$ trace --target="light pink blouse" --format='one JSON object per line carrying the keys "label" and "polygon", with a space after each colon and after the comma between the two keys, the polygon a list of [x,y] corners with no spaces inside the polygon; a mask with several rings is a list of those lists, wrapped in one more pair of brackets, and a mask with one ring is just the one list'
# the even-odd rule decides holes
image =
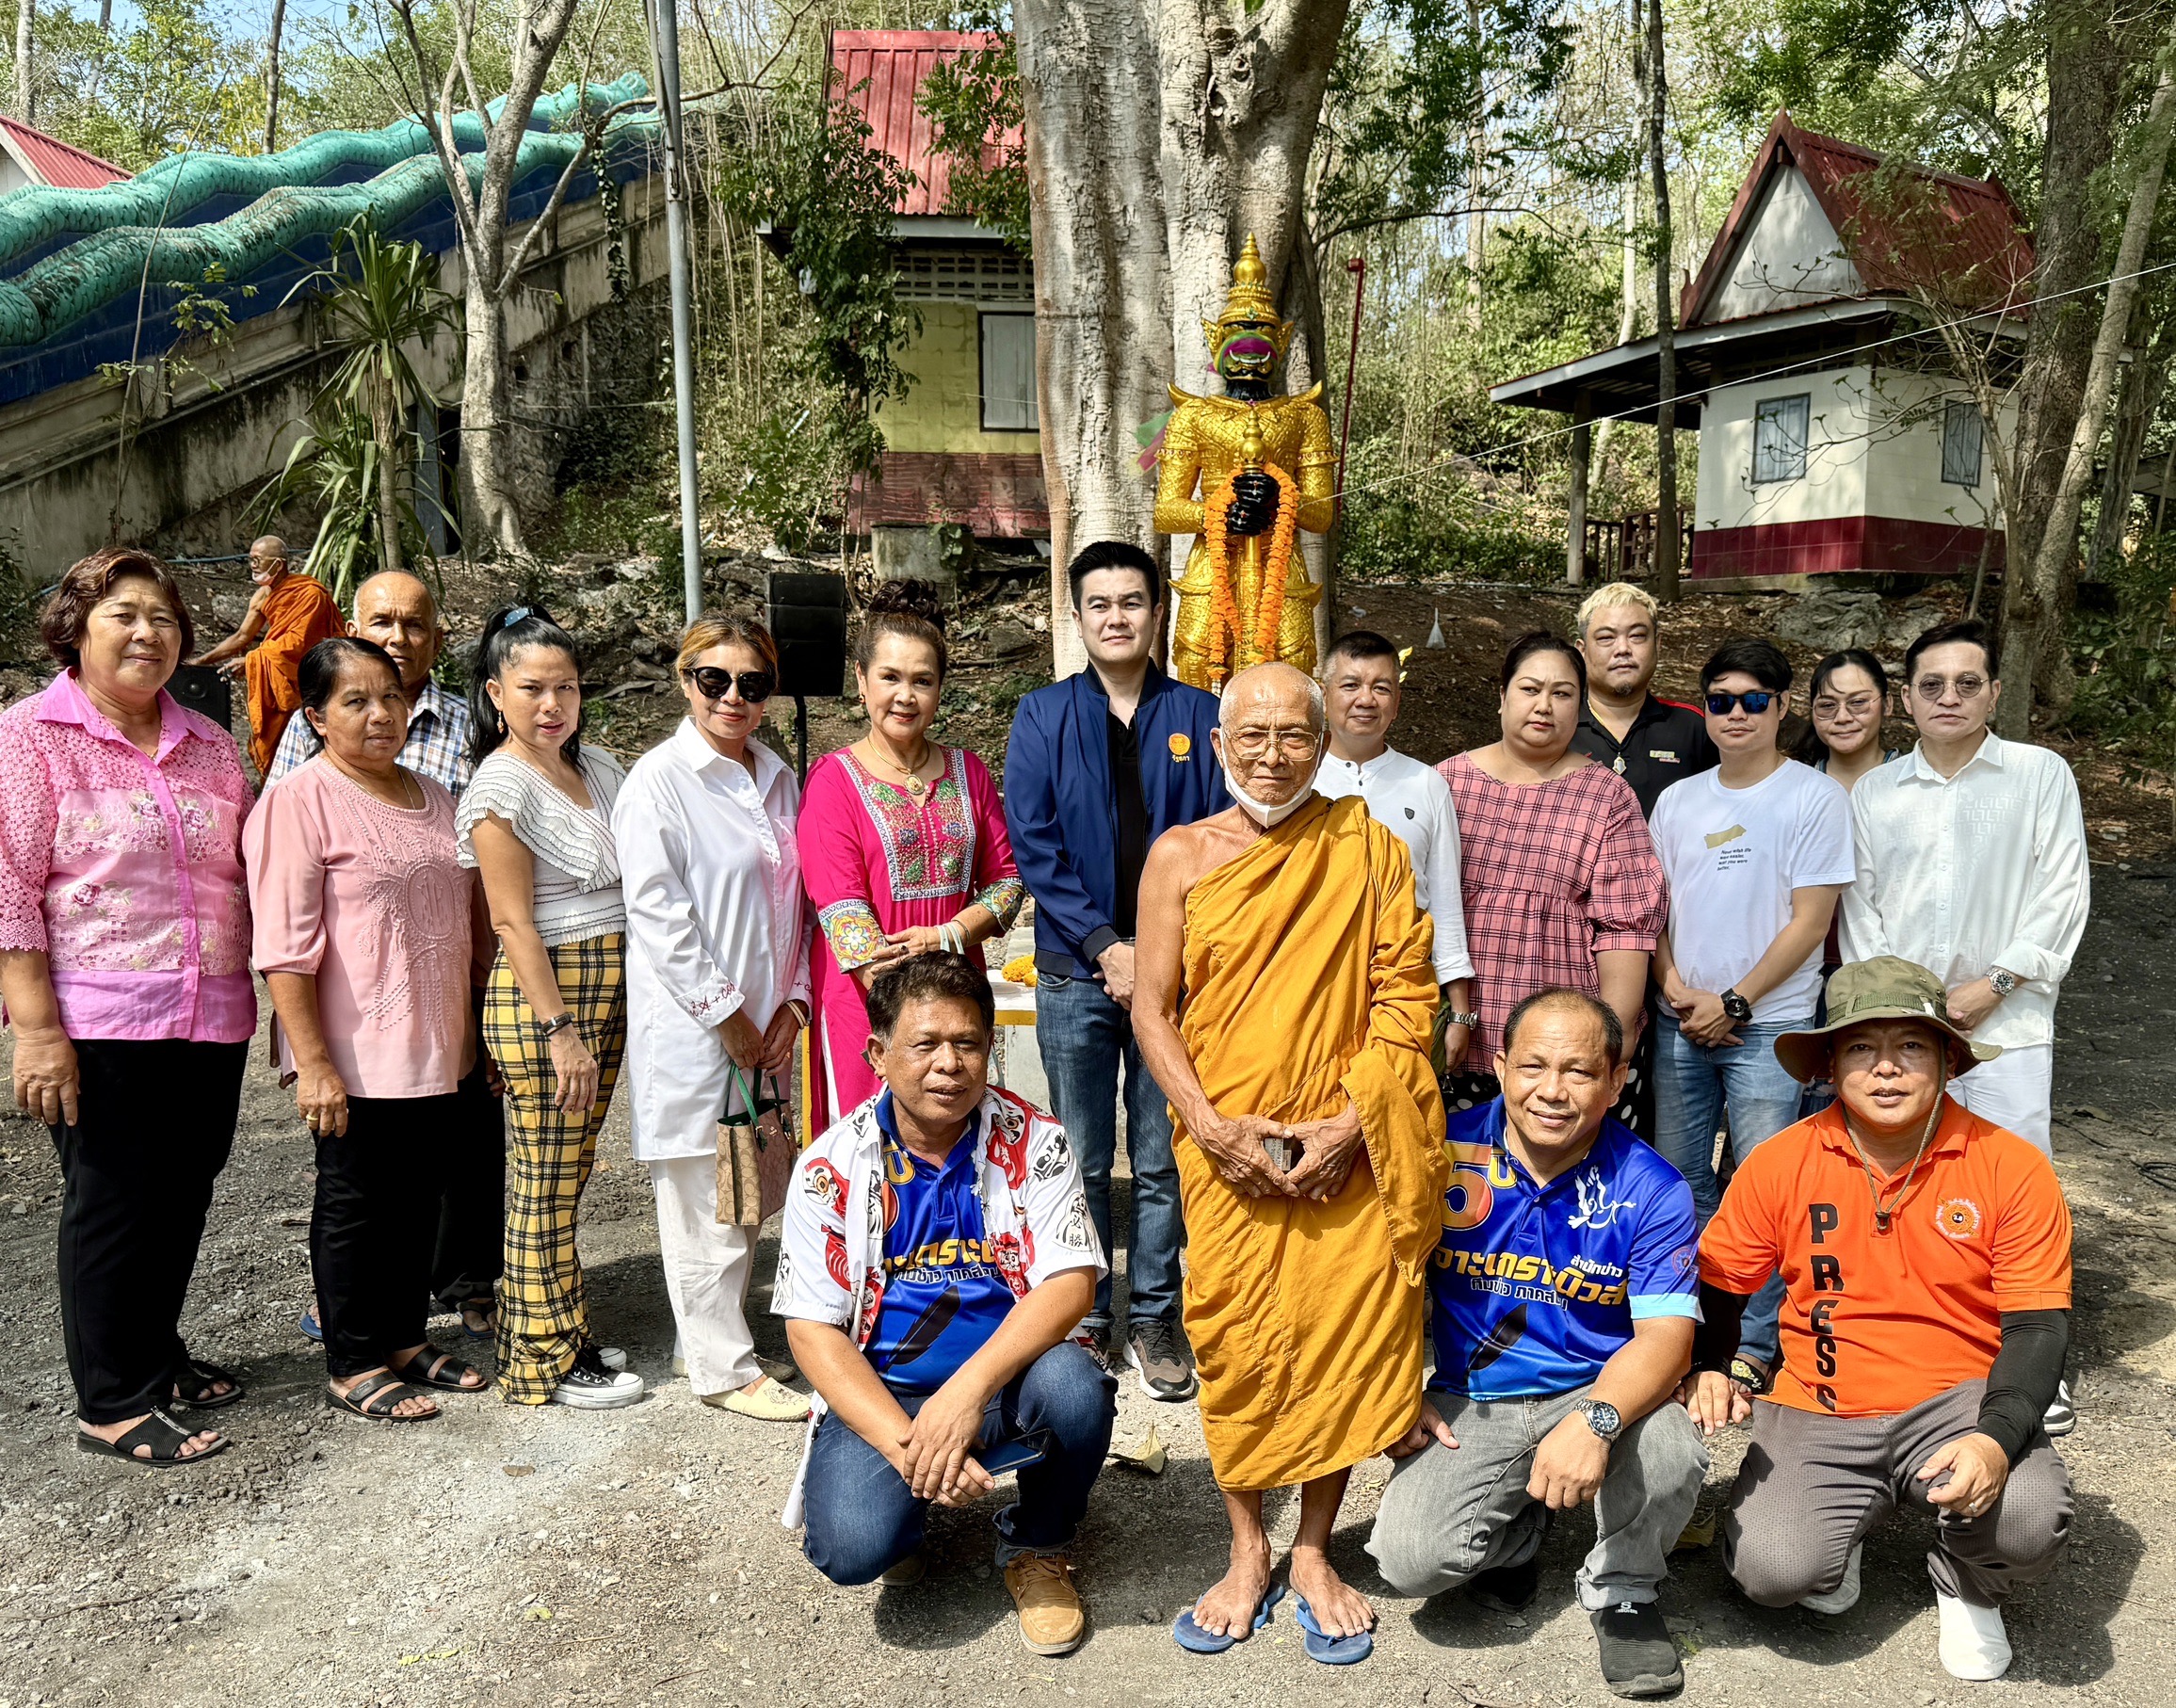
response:
{"label": "light pink blouse", "polygon": [[257,1008],[248,963],[251,927],[239,847],[251,799],[235,744],[224,730],[161,693],[162,726],[157,753],[147,757],[98,713],[70,670],[0,716],[0,950],[45,952],[63,1026],[73,1039],[239,1042],[254,1034]]}
{"label": "light pink blouse", "polygon": [[[330,1059],[351,1096],[400,1100],[451,1093],[471,1059],[472,878],[458,862],[452,797],[436,781],[418,777],[426,804],[408,810],[380,801],[321,757],[301,765],[266,790],[244,830],[258,971],[316,975],[320,1023]],[[279,1036],[282,1072],[295,1071],[289,1040]]]}

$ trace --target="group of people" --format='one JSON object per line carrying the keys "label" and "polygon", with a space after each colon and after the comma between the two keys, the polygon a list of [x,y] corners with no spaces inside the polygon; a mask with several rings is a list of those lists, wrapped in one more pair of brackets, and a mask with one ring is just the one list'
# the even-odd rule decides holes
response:
{"label": "group of people", "polygon": [[[1031,1651],[1065,1653],[1087,1631],[1069,1555],[1109,1442],[1120,1370],[1165,1402],[1196,1398],[1232,1534],[1231,1569],[1174,1625],[1182,1648],[1216,1654],[1266,1625],[1288,1592],[1308,1655],[1339,1666],[1367,1654],[1376,1616],[1327,1553],[1351,1467],[1379,1452],[1395,1461],[1369,1548],[1394,1589],[1524,1606],[1552,1513],[1593,1502],[1599,1536],[1577,1581],[1613,1690],[1654,1695],[1682,1680],[1654,1597],[1722,1426],[1757,1420],[1721,1534],[1733,1572],[1756,1603],[1847,1608],[1863,1534],[1901,1503],[1933,1507],[1942,1661],[1963,1678],[2000,1675],[2003,1599],[2053,1569],[2067,1535],[2069,1223],[2048,1154],[2053,1009],[2087,908],[2083,817],[2067,765],[1988,728],[2001,688],[1984,627],[1946,623],[1912,643],[1900,699],[1920,737],[1909,754],[1880,747],[1890,684],[1863,652],[1820,662],[1797,758],[1780,745],[1794,672],[1771,642],[1733,638],[1706,661],[1697,707],[1654,697],[1655,604],[1625,583],[1588,597],[1572,640],[1537,630],[1506,653],[1498,739],[1431,766],[1394,749],[1403,661],[1380,635],[1340,636],[1315,678],[1262,665],[1210,696],[1157,667],[1166,584],[1146,552],[1100,541],[1070,565],[1087,670],[1022,699],[999,786],[978,756],[929,738],[949,662],[941,609],[911,583],[880,586],[852,654],[867,733],[797,779],[757,737],[779,662],[759,622],[709,614],[684,634],[675,674],[687,717],[629,769],[583,740],[577,646],[540,606],[494,611],[462,693],[438,680],[445,630],[423,582],[383,573],[294,665],[293,714],[262,748],[258,798],[227,733],[163,692],[193,641],[186,603],[154,556],[113,549],[74,566],[42,616],[59,675],[0,717],[0,959],[19,1104],[52,1126],[64,1169],[59,1282],[81,1448],[158,1466],[193,1464],[228,1444],[197,1415],[242,1401],[243,1379],[185,1345],[180,1310],[234,1124],[262,975],[280,1072],[316,1146],[309,1332],[325,1343],[330,1404],[372,1422],[427,1422],[445,1392],[608,1408],[646,1390],[591,1325],[574,1233],[600,1129],[623,1072],[676,1327],[675,1368],[709,1404],[810,1430],[789,1512],[816,1568],[842,1584],[917,1576],[929,1504],[965,1505],[1017,1471],[998,1552]],[[994,1009],[982,950],[1032,897],[1044,1113],[990,1082]],[[746,1313],[759,1218],[785,1215],[773,1301],[811,1397],[756,1357]],[[807,1141],[766,1161],[762,1204],[729,1203],[728,1128],[790,1146],[771,1113],[799,1091]],[[1263,1521],[1265,1491],[1298,1485],[1301,1515],[1281,1581]],[[1113,1289],[1113,1181],[1121,1109],[1130,1176],[1125,1296]],[[428,1338],[437,1310],[493,1347],[492,1377]],[[149,1076],[187,1089],[153,1133],[132,1095]]]}

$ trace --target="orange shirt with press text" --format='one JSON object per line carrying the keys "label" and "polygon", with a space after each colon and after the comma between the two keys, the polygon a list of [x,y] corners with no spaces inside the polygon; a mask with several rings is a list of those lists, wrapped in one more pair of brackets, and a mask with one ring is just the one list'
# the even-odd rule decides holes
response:
{"label": "orange shirt with press text", "polygon": [[1752,1294],[1776,1271],[1787,1284],[1780,1321],[1782,1360],[1771,1398],[1789,1407],[1846,1416],[1896,1415],[1990,1370],[2000,1343],[2003,1313],[2069,1308],[2071,1301],[2071,1223],[2059,1184],[2049,1160],[2029,1143],[1945,1098],[1939,1127],[1911,1185],[1897,1199],[1907,1169],[1878,1181],[1883,1205],[1895,1204],[1887,1233],[1878,1231],[1873,1188],[1836,1104],[1762,1142],[1739,1167],[1718,1212],[1700,1239],[1701,1279],[1732,1293]]}

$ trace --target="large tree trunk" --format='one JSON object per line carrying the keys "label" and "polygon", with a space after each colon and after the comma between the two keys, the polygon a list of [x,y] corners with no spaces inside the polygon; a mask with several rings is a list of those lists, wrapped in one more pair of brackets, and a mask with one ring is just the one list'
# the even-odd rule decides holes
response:
{"label": "large tree trunk", "polygon": [[2100,506],[2084,575],[2088,582],[2103,575],[2120,554],[2148,428],[2158,411],[2169,372],[2170,349],[2166,330],[2147,348],[2136,348],[2132,363],[2125,368],[2115,413],[2115,425],[2100,494]]}
{"label": "large tree trunk", "polygon": [[13,77],[15,116],[26,124],[34,122],[33,56],[35,0],[18,0]]}
{"label": "large tree trunk", "polygon": [[267,107],[265,137],[265,153],[276,152],[278,115],[282,88],[281,57],[286,0],[274,0],[269,29],[267,52]]}
{"label": "large tree trunk", "polygon": [[[1348,0],[1270,0],[1250,15],[1207,0],[1023,0],[1013,12],[1026,112],[1039,321],[1039,388],[1054,548],[1053,580],[1056,669],[1063,676],[1085,663],[1068,621],[1064,566],[1072,550],[1099,537],[1152,544],[1152,477],[1139,470],[1133,428],[1169,409],[1168,382],[1197,393],[1219,388],[1200,326],[1223,308],[1233,262],[1251,233],[1284,313],[1299,323],[1284,372],[1289,389],[1303,390],[1323,377],[1324,337],[1312,254],[1302,260],[1304,177]],[[1320,581],[1328,569],[1320,539],[1304,537],[1309,571]]]}
{"label": "large tree trunk", "polygon": [[461,474],[464,541],[470,555],[520,561],[528,556],[508,476],[508,361],[505,299],[479,285],[471,270],[464,296],[465,344],[461,412]]}

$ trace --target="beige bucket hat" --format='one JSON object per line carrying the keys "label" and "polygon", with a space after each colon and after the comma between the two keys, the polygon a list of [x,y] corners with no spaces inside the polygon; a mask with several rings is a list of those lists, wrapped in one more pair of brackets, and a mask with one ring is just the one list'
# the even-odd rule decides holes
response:
{"label": "beige bucket hat", "polygon": [[1946,991],[1931,971],[1898,957],[1880,957],[1842,966],[1831,976],[1827,989],[1827,1022],[1823,1026],[1780,1034],[1773,1046],[1778,1059],[1794,1078],[1804,1084],[1823,1075],[1829,1067],[1831,1036],[1851,1026],[1885,1020],[1923,1021],[1942,1034],[1949,1045],[1953,1076],[2001,1055],[2000,1046],[1975,1041],[1949,1018]]}

